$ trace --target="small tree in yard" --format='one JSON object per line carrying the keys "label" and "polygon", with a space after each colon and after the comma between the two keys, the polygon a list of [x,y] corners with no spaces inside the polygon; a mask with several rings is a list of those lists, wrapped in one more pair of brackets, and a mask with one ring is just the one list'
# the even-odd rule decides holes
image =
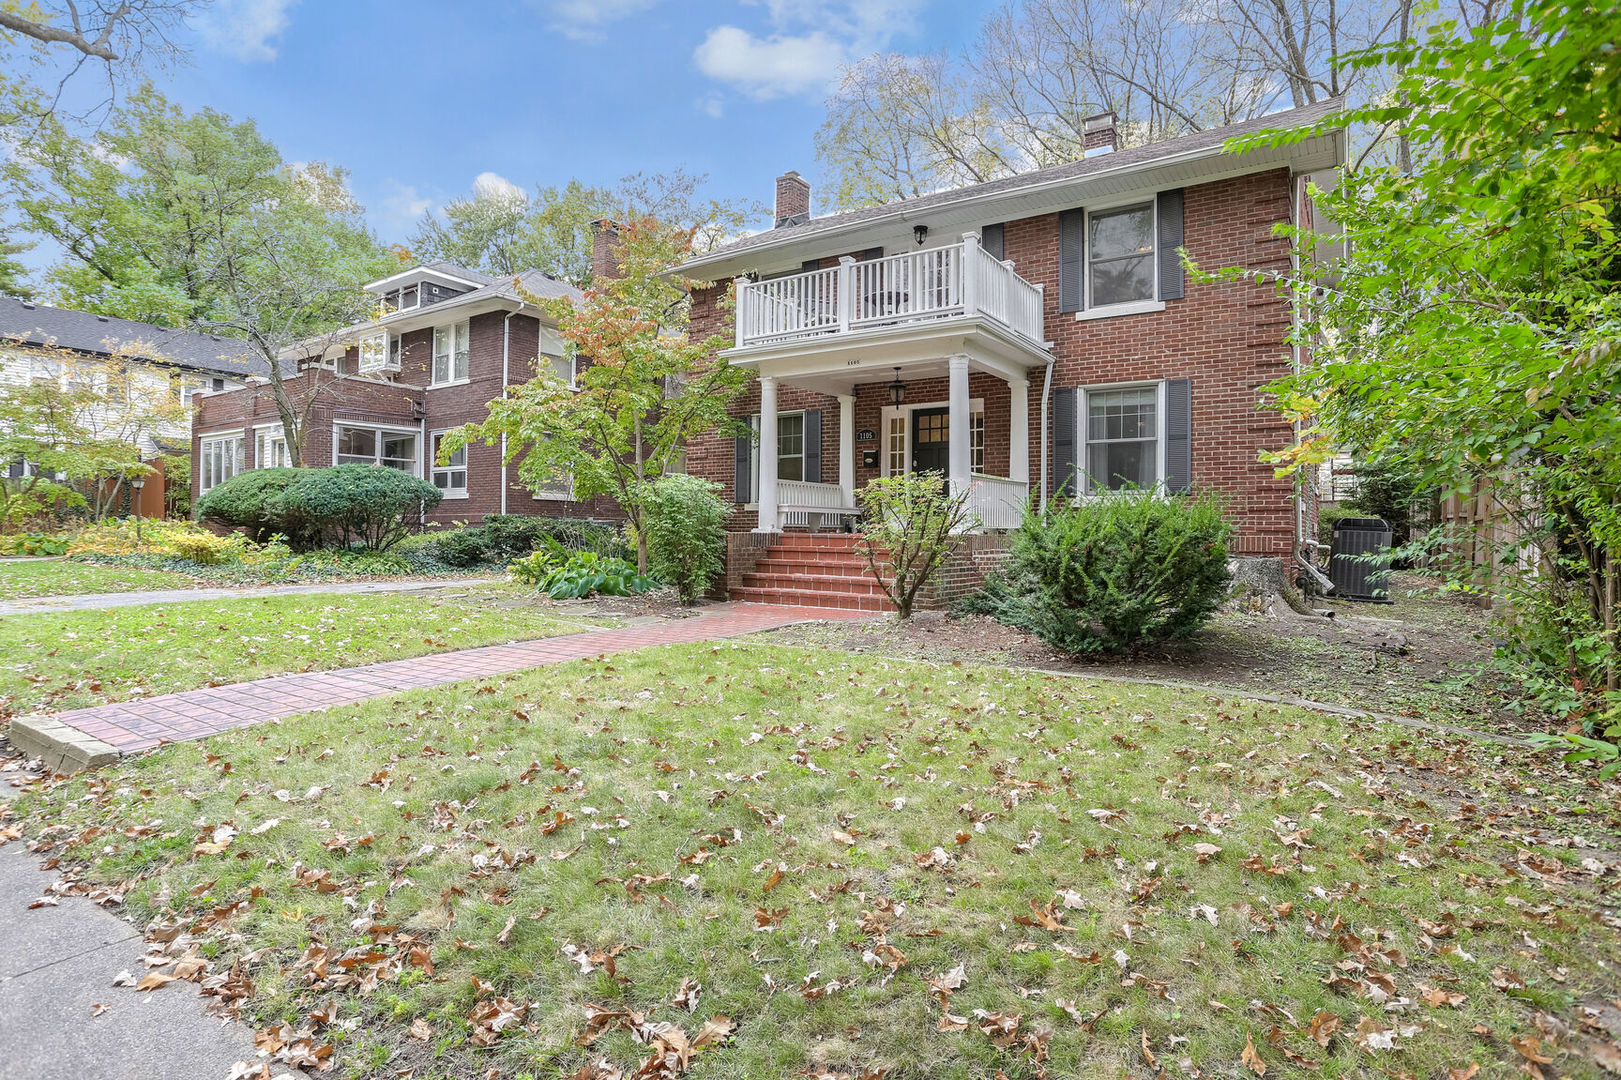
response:
{"label": "small tree in yard", "polygon": [[505,436],[509,461],[519,460],[519,476],[533,488],[571,480],[576,499],[608,494],[625,510],[637,538],[637,571],[648,570],[647,484],[675,467],[689,437],[707,431],[733,432],[737,425],[727,417],[726,406],[747,381],[747,374],[714,354],[730,342],[721,336],[695,341],[674,329],[683,319],[689,282],[670,280],[663,272],[690,252],[693,230],[667,227],[649,217],[621,226],[619,248],[623,276],[587,290],[581,303],[527,296],[529,302],[554,314],[580,369],[573,388],[546,372],[490,403],[488,420],[451,432],[441,443],[445,456],[475,439],[496,445]]}
{"label": "small tree in yard", "polygon": [[917,594],[933,579],[957,545],[960,533],[976,522],[968,507],[968,492],[952,492],[946,479],[934,473],[918,473],[875,479],[858,493],[865,515],[863,547],[869,572],[896,608],[899,620],[910,619]]}
{"label": "small tree in yard", "polygon": [[725,566],[724,525],[729,510],[719,497],[720,484],[687,474],[670,474],[647,484],[643,507],[650,568],[655,575],[675,585],[683,604],[691,606]]}

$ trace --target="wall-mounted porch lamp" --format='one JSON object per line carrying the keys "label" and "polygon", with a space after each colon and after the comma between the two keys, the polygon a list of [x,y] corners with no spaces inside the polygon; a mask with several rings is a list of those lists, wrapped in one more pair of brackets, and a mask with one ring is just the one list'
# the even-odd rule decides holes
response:
{"label": "wall-mounted porch lamp", "polygon": [[904,403],[905,393],[905,387],[900,378],[901,367],[894,367],[895,378],[890,385],[890,393],[892,405],[899,407]]}
{"label": "wall-mounted porch lamp", "polygon": [[920,247],[924,244],[929,231],[928,225],[922,223],[914,225],[913,230],[916,242]]}

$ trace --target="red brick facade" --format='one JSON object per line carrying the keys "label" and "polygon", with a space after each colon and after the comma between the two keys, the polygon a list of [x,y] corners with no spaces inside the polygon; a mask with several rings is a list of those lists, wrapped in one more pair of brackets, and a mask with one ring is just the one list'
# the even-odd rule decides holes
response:
{"label": "red brick facade", "polygon": [[[503,394],[503,343],[507,360],[506,385],[519,385],[536,375],[541,323],[532,316],[494,311],[467,317],[450,308],[444,313],[447,324],[466,318],[469,324],[468,380],[439,387],[430,386],[434,330],[422,329],[401,334],[400,371],[379,376],[344,375],[312,367],[288,381],[294,402],[313,401],[307,410],[303,461],[310,468],[332,465],[335,428],[347,421],[413,430],[418,433],[418,460],[428,470],[428,438],[433,432],[485,419],[488,402]],[[280,421],[269,385],[254,385],[235,391],[199,397],[193,425],[193,477],[201,478],[199,459],[202,439],[233,432],[244,433],[245,467],[255,468],[253,428],[274,425]],[[484,515],[501,513],[502,464],[500,446],[476,443],[467,448],[467,497],[447,498],[427,516],[430,522],[479,521]],[[507,514],[610,519],[623,517],[614,501],[600,497],[587,500],[538,499],[519,482],[517,461],[507,467]],[[356,371],[359,350],[351,347],[339,365],[344,372]]]}
{"label": "red brick facade", "polygon": [[[1196,490],[1214,490],[1229,500],[1230,518],[1236,527],[1235,555],[1289,556],[1293,547],[1295,510],[1292,485],[1259,460],[1259,452],[1288,445],[1293,433],[1276,413],[1259,409],[1260,388],[1289,370],[1290,307],[1272,286],[1251,283],[1187,284],[1185,298],[1166,300],[1163,311],[1083,320],[1059,311],[1059,215],[1052,214],[1004,223],[1004,255],[1024,279],[1046,286],[1045,334],[1054,344],[1053,389],[1188,378],[1192,388],[1192,478]],[[1279,169],[1187,187],[1184,191],[1185,247],[1199,266],[1287,270],[1290,258],[1288,241],[1273,235],[1273,226],[1290,220],[1293,186],[1288,170]],[[986,417],[986,473],[1008,475],[1009,385],[991,375],[973,373],[969,396],[983,399]],[[778,387],[779,410],[822,409],[822,482],[838,482],[838,400],[781,383]],[[712,435],[692,441],[688,468],[723,485],[725,498],[734,500],[734,440]],[[718,285],[695,293],[691,333],[697,337],[729,332],[730,319],[717,305],[728,286]],[[855,425],[881,434],[880,411],[888,401],[887,386],[872,383],[856,389]],[[1040,430],[1042,384],[1038,369],[1029,383],[1030,473],[1034,489],[1042,444],[1052,433]],[[947,400],[945,379],[908,381],[905,398],[909,404]],[[735,417],[759,411],[757,384],[731,408]],[[880,443],[856,443],[858,485],[878,475],[881,470],[859,467],[859,452],[882,447]],[[753,513],[738,506],[729,526],[740,531],[756,525]]]}

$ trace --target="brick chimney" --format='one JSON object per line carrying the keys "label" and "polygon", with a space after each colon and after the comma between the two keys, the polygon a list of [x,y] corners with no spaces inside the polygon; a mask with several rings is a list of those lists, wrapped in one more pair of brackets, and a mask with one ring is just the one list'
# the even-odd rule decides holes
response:
{"label": "brick chimney", "polygon": [[619,250],[619,229],[617,223],[607,219],[600,219],[592,222],[592,282],[599,282],[617,279],[623,276]]}
{"label": "brick chimney", "polygon": [[775,227],[782,227],[801,223],[809,218],[811,189],[810,184],[796,171],[788,171],[777,178],[775,192]]}
{"label": "brick chimney", "polygon": [[1084,119],[1083,124],[1085,155],[1113,152],[1118,149],[1117,128],[1117,115],[1110,110]]}

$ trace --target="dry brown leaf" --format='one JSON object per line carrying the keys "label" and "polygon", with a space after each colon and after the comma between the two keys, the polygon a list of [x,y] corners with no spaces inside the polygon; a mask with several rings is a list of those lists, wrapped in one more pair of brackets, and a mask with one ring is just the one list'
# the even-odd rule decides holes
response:
{"label": "dry brown leaf", "polygon": [[1241,1056],[1242,1061],[1256,1076],[1264,1076],[1267,1070],[1267,1066],[1255,1047],[1252,1035],[1247,1034],[1246,1046]]}

